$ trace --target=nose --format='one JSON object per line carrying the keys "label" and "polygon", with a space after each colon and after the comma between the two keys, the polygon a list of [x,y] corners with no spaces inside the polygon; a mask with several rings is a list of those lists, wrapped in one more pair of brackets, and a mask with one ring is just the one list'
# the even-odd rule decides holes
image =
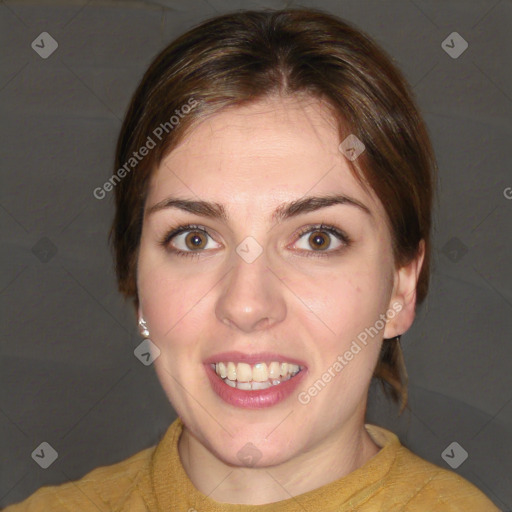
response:
{"label": "nose", "polygon": [[247,333],[269,328],[282,321],[286,316],[286,306],[283,294],[283,286],[278,275],[270,269],[268,259],[264,250],[257,259],[251,262],[246,261],[235,252],[233,256],[233,266],[226,279],[222,283],[223,287],[216,304],[216,315],[219,320],[230,327]]}

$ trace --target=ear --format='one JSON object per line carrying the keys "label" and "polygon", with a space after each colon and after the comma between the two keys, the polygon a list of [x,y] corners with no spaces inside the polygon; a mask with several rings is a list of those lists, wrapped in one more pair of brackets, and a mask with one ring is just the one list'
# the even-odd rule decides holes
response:
{"label": "ear", "polygon": [[393,338],[404,333],[409,329],[413,322],[415,317],[416,295],[416,290],[418,279],[424,259],[425,253],[425,244],[423,239],[419,243],[417,256],[406,265],[395,270],[394,275],[394,284],[388,310],[397,313],[393,316],[388,314],[388,319],[384,331],[384,338]]}

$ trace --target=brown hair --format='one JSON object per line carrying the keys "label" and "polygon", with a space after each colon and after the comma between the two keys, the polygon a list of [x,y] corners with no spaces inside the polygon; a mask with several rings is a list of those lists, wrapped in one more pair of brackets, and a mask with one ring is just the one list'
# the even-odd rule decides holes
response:
{"label": "brown hair", "polygon": [[[429,282],[431,239],[431,213],[437,167],[428,134],[409,86],[388,55],[365,34],[341,19],[316,9],[288,9],[264,11],[243,11],[216,17],[204,22],[177,38],[156,57],[144,75],[132,99],[121,129],[116,149],[115,166],[118,180],[115,184],[115,216],[110,234],[114,255],[119,289],[124,296],[132,298],[137,309],[136,269],[147,187],[151,173],[196,123],[226,107],[239,106],[273,95],[305,95],[322,99],[328,106],[337,125],[341,142],[349,134],[354,134],[365,144],[365,150],[355,161],[346,161],[363,186],[370,186],[383,204],[392,236],[394,257],[398,268],[417,256],[421,239],[425,241],[425,257],[417,285],[417,304],[426,298]],[[407,401],[407,377],[399,342],[385,339],[374,375],[382,384],[384,391],[404,408]],[[151,140],[156,147],[140,160],[132,156]]]}

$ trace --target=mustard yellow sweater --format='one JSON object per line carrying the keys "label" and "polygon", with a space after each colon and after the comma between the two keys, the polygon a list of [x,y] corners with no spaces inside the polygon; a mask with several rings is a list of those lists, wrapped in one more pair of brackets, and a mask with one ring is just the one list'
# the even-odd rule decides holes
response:
{"label": "mustard yellow sweater", "polygon": [[204,495],[195,488],[185,472],[179,457],[178,442],[184,424],[179,417],[170,426],[158,444],[142,451],[119,463],[97,468],[78,480],[56,486],[44,486],[24,501],[4,508],[5,512],[147,512],[320,512],[455,512],[495,512],[499,510],[477,487],[455,473],[432,464],[417,456],[402,445],[396,435],[382,427],[366,424],[365,428],[381,450],[364,465],[346,476],[314,490],[280,502],[255,506],[219,503]]}

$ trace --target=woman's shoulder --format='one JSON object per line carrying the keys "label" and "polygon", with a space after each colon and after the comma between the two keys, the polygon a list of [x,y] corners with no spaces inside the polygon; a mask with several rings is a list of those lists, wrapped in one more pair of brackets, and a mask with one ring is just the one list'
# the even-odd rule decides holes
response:
{"label": "woman's shoulder", "polygon": [[412,512],[428,510],[432,512],[499,512],[499,510],[493,503],[481,490],[468,480],[454,471],[439,466],[417,455],[401,444],[397,454],[395,472],[389,477],[396,481],[397,491],[401,488],[408,490],[409,494],[406,511]]}
{"label": "woman's shoulder", "polygon": [[397,435],[393,432],[383,427],[366,423],[365,428],[376,444],[382,448],[367,468],[378,466],[379,479],[372,498],[372,506],[379,506],[379,510],[400,510],[404,512],[423,512],[427,510],[431,512],[500,512],[482,491],[469,481],[455,472],[437,465],[421,457],[402,444]]}
{"label": "woman's shoulder", "polygon": [[128,509],[135,511],[147,511],[139,494],[133,492],[139,481],[149,469],[155,446],[151,446],[119,462],[106,466],[97,467],[78,480],[52,486],[43,486],[23,501],[6,507],[2,512],[46,512],[50,510],[54,512],[85,512],[103,510],[116,511],[126,507],[127,501],[131,503]]}

